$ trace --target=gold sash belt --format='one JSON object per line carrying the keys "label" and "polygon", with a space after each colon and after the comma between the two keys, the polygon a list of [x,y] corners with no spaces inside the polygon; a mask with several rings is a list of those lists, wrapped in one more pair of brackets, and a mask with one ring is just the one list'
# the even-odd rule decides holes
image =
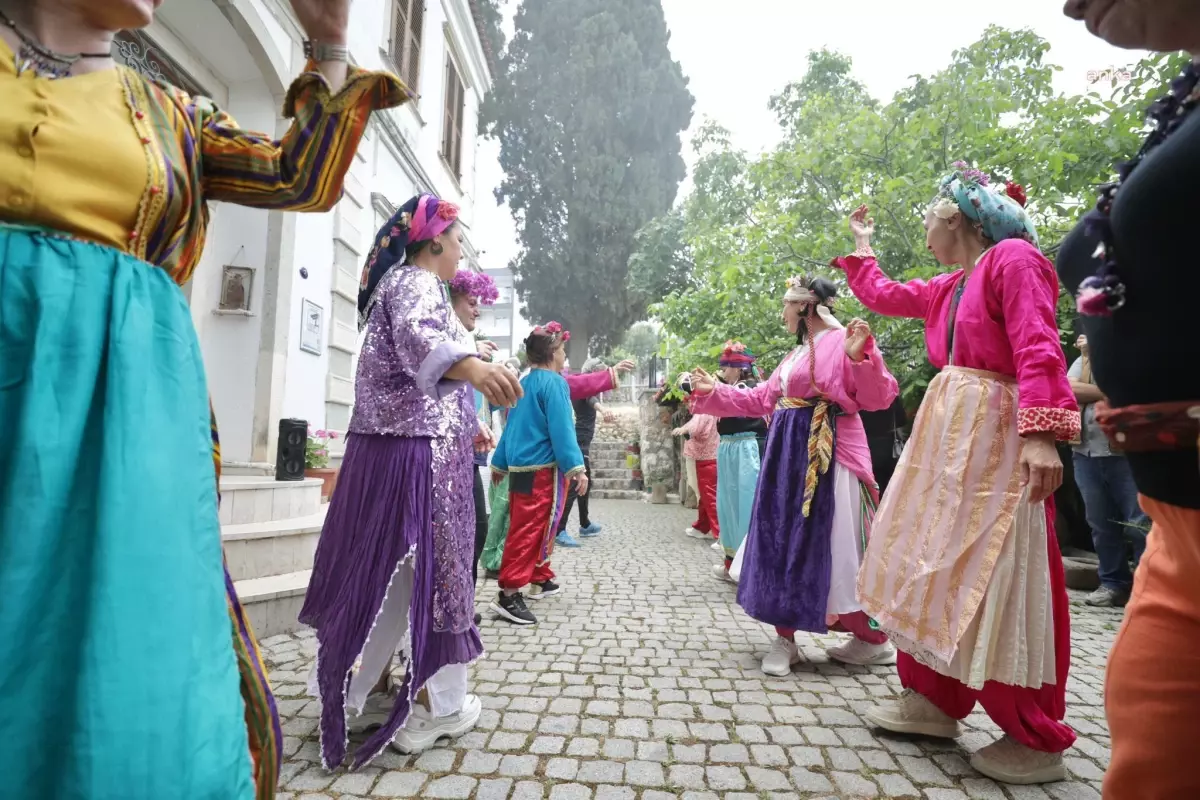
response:
{"label": "gold sash belt", "polygon": [[807,447],[808,462],[805,477],[802,513],[804,517],[808,517],[819,477],[827,473],[833,458],[834,435],[835,429],[834,418],[837,406],[827,399],[821,398],[802,398],[782,397],[777,401],[776,410],[813,408]]}

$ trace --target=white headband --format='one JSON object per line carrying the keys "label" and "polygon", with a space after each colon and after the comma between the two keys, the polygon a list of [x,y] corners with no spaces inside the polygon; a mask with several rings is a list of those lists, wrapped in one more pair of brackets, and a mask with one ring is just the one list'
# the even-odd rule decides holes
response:
{"label": "white headband", "polygon": [[823,303],[817,295],[798,281],[794,280],[789,286],[784,296],[784,301],[791,301],[816,306],[817,314],[828,327],[841,329],[845,326],[837,320],[828,306]]}

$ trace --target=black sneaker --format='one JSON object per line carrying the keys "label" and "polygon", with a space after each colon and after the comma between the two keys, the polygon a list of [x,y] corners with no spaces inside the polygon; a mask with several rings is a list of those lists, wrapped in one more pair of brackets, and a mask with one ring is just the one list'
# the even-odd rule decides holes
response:
{"label": "black sneaker", "polygon": [[510,595],[499,592],[496,600],[490,604],[490,610],[499,616],[517,625],[533,625],[537,623],[537,619],[526,607],[523,595],[520,592]]}
{"label": "black sneaker", "polygon": [[474,616],[474,623],[477,628],[481,625],[482,618],[481,614],[477,613]]}
{"label": "black sneaker", "polygon": [[529,599],[534,600],[552,596],[558,594],[561,590],[560,586],[551,580],[538,584],[531,584]]}

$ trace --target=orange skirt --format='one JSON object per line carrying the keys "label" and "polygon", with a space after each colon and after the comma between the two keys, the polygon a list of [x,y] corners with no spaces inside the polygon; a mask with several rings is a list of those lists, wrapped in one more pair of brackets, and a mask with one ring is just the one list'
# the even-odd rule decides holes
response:
{"label": "orange skirt", "polygon": [[1108,664],[1105,691],[1106,711],[1112,739],[1112,757],[1103,785],[1103,800],[1182,800],[1200,797],[1200,773],[1192,766],[1200,739],[1200,510],[1180,508],[1141,496],[1141,505],[1153,522],[1146,549],[1135,575],[1132,597]]}

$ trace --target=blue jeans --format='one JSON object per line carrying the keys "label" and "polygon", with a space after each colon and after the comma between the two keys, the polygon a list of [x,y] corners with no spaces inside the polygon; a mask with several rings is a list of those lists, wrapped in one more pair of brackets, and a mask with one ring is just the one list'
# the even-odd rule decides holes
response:
{"label": "blue jeans", "polygon": [[1073,456],[1075,479],[1084,500],[1086,517],[1092,532],[1092,536],[1099,562],[1099,574],[1102,585],[1115,590],[1129,590],[1132,584],[1132,574],[1128,559],[1128,546],[1132,545],[1134,568],[1138,563],[1145,548],[1147,532],[1130,525],[1147,525],[1147,518],[1138,505],[1137,491],[1127,460],[1121,456],[1092,457],[1076,452]]}

